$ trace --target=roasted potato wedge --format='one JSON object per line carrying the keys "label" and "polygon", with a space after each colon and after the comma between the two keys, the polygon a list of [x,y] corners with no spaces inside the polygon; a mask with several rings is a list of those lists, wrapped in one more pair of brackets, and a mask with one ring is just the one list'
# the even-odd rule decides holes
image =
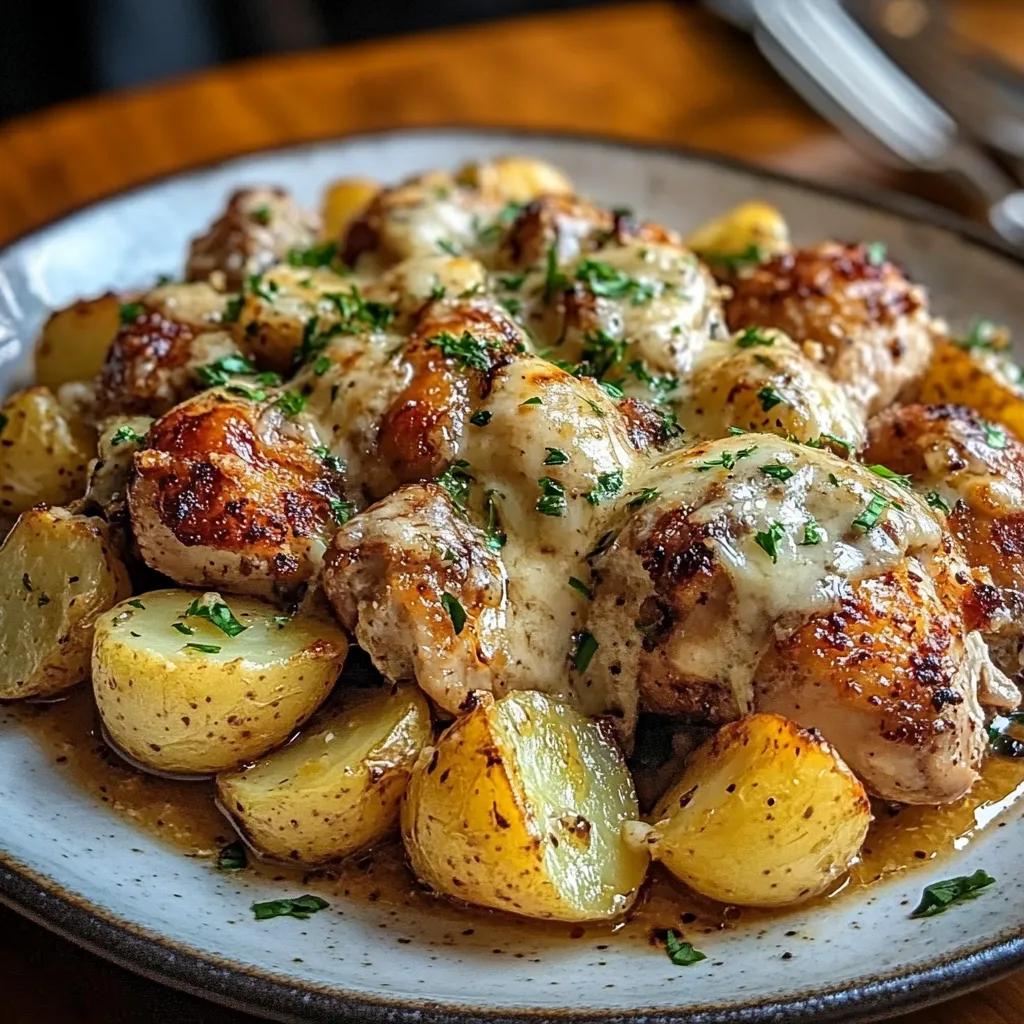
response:
{"label": "roasted potato wedge", "polygon": [[333,182],[325,189],[322,200],[322,219],[321,236],[324,240],[335,241],[341,238],[342,234],[381,189],[380,183],[367,178],[347,178]]}
{"label": "roasted potato wedge", "polygon": [[943,342],[936,345],[933,358],[924,375],[909,390],[907,398],[929,405],[959,404],[970,407],[987,419],[1010,428],[1020,437],[1024,437],[1024,387],[1020,382],[1018,369],[1004,353],[980,348],[966,349],[952,342]]}
{"label": "roasted potato wedge", "polygon": [[634,786],[619,752],[598,723],[543,693],[517,690],[496,702],[488,693],[475,693],[475,706],[444,733],[433,750],[424,751],[413,772],[402,810],[403,839],[415,874],[435,890],[469,902],[531,917],[578,921],[614,918],[629,909],[647,872],[648,852],[628,845],[623,837],[623,824],[639,816]]}
{"label": "roasted potato wedge", "polygon": [[315,867],[341,859],[378,840],[398,823],[400,803],[416,758],[433,736],[429,706],[422,692],[414,684],[403,684],[394,689],[347,689],[336,705],[319,713],[296,740],[246,769],[217,776],[218,804],[258,853],[275,860]]}
{"label": "roasted potato wedge", "polygon": [[33,508],[22,515],[0,549],[0,699],[50,698],[88,677],[94,623],[98,615],[131,593],[127,571],[115,551],[103,520],[74,514],[60,508]]}
{"label": "roasted potato wedge", "polygon": [[479,189],[483,195],[496,201],[526,203],[544,194],[567,194],[573,191],[572,183],[562,171],[550,164],[534,158],[507,156],[497,158],[491,161],[468,163],[459,170],[455,178],[459,184]]}
{"label": "roasted potato wedge", "polygon": [[94,299],[78,301],[52,314],[44,326],[35,348],[35,380],[40,385],[55,388],[66,382],[92,380],[102,367],[108,351],[120,327],[121,300],[111,292]]}
{"label": "roasted potato wedge", "polygon": [[327,697],[339,674],[347,652],[347,642],[340,628],[324,614],[315,611],[284,618],[273,606],[256,599],[231,596],[226,603],[218,594],[173,589],[152,592],[117,606],[98,619],[91,666],[95,698],[108,738],[121,753],[141,767],[172,775],[210,775],[258,758],[285,742]]}
{"label": "roasted potato wedge", "polygon": [[84,494],[89,462],[95,451],[95,435],[75,411],[62,404],[48,387],[32,387],[12,394],[0,409],[0,511],[5,516],[16,516],[37,504],[65,505]]}
{"label": "roasted potato wedge", "polygon": [[713,261],[717,258],[741,256],[748,253],[770,255],[786,251],[790,248],[789,227],[779,209],[763,201],[753,200],[742,203],[698,227],[688,237],[685,244],[703,258]]}
{"label": "roasted potato wedge", "polygon": [[730,723],[697,750],[682,777],[664,796],[653,812],[654,830],[648,838],[653,856],[697,892],[724,903],[769,907],[792,904],[823,892],[846,871],[863,844],[872,815],[864,787],[835,752],[816,732],[803,730],[779,715],[758,714]]}

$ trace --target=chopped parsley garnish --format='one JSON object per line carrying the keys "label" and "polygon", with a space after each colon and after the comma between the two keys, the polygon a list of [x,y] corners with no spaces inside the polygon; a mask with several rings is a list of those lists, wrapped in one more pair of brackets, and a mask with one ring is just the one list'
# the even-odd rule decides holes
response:
{"label": "chopped parsley garnish", "polygon": [[497,278],[498,286],[503,289],[511,291],[518,291],[522,286],[526,277],[525,272],[517,275],[502,275]]}
{"label": "chopped parsley garnish", "polygon": [[913,918],[930,917],[944,912],[955,904],[977,898],[983,889],[994,884],[996,880],[981,868],[971,875],[955,877],[937,882],[924,888],[920,902],[910,915]]}
{"label": "chopped parsley garnish", "polygon": [[339,292],[325,293],[324,298],[333,304],[337,310],[341,321],[340,328],[346,333],[359,333],[361,327],[367,327],[374,331],[383,331],[396,317],[396,308],[392,305],[363,298],[357,287],[353,285],[348,292]]}
{"label": "chopped parsley garnish", "polygon": [[886,260],[887,254],[887,246],[880,241],[866,243],[864,247],[866,256],[869,264],[876,266],[880,265]]}
{"label": "chopped parsley garnish", "polygon": [[250,216],[252,220],[264,226],[269,225],[271,220],[271,211],[268,205],[264,203],[254,208],[250,212]]}
{"label": "chopped parsley garnish", "polygon": [[194,635],[195,630],[181,622],[176,622],[171,625],[177,631],[185,635]]}
{"label": "chopped parsley garnish", "polygon": [[652,392],[656,403],[661,403],[667,400],[668,395],[679,387],[679,380],[668,375],[658,376],[652,375],[643,362],[639,360],[634,360],[627,365],[626,370],[640,382],[646,384]]}
{"label": "chopped parsley garnish", "polygon": [[654,500],[658,497],[660,492],[657,488],[650,487],[646,487],[630,498],[626,506],[633,509],[638,508]]}
{"label": "chopped parsley garnish", "polygon": [[763,262],[767,254],[757,245],[752,243],[743,250],[737,253],[712,253],[704,254],[704,258],[707,263],[719,265],[731,270],[739,270],[746,266]]}
{"label": "chopped parsley garnish", "polygon": [[193,650],[201,653],[214,654],[220,653],[222,649],[221,646],[195,643],[187,643],[181,650]]}
{"label": "chopped parsley garnish", "polygon": [[259,402],[264,401],[267,397],[267,391],[261,388],[253,388],[236,381],[226,386],[225,390],[232,394],[238,395],[248,400],[255,402]]}
{"label": "chopped parsley garnish", "polygon": [[140,444],[144,442],[144,435],[140,434],[127,424],[118,428],[111,437],[110,442],[111,446],[116,447],[125,443],[129,443]]}
{"label": "chopped parsley garnish", "polygon": [[442,594],[441,603],[449,615],[456,635],[461,634],[466,621],[466,613],[463,607],[457,598],[447,591]]}
{"label": "chopped parsley garnish", "polygon": [[138,320],[146,311],[144,304],[137,301],[120,304],[119,311],[119,318],[122,325],[132,324]]}
{"label": "chopped parsley garnish", "polygon": [[438,347],[446,358],[452,358],[463,368],[469,368],[484,372],[491,368],[491,360],[487,350],[500,348],[500,342],[477,338],[467,331],[457,338],[446,331],[426,340],[426,344]]}
{"label": "chopped parsley garnish", "polygon": [[760,471],[764,474],[780,481],[785,481],[789,479],[794,475],[792,470],[786,465],[776,461],[776,462],[764,464],[760,467]]}
{"label": "chopped parsley garnish", "polygon": [[219,852],[216,865],[218,870],[227,871],[241,870],[247,867],[248,861],[245,847],[240,841],[223,846]]}
{"label": "chopped parsley garnish", "polygon": [[246,280],[245,285],[245,289],[269,304],[273,304],[280,289],[278,283],[273,280],[264,282],[262,275],[255,274],[249,276]]}
{"label": "chopped parsley garnish", "polygon": [[1007,436],[1004,430],[999,426],[983,421],[981,426],[984,432],[986,444],[991,448],[999,450],[1007,448]]}
{"label": "chopped parsley garnish", "polygon": [[811,546],[816,545],[822,541],[822,533],[819,525],[812,516],[805,523],[803,537],[800,543],[803,546]]}
{"label": "chopped parsley garnish", "polygon": [[567,277],[558,269],[556,245],[551,245],[548,249],[546,257],[545,280],[543,294],[544,302],[548,305],[557,292],[562,292],[567,288],[569,283]]}
{"label": "chopped parsley garnish", "polygon": [[623,483],[623,475],[621,469],[597,475],[597,484],[594,489],[586,493],[585,497],[590,504],[597,505],[612,498],[621,491]]}
{"label": "chopped parsley garnish", "polygon": [[567,453],[560,449],[552,447],[545,448],[547,454],[544,460],[544,465],[549,466],[564,465],[569,461],[569,457]]}
{"label": "chopped parsley garnish", "polygon": [[327,901],[319,897],[307,894],[297,898],[288,898],[252,904],[252,910],[256,920],[260,921],[272,918],[288,916],[304,920],[314,913],[330,906]]}
{"label": "chopped parsley garnish", "polygon": [[467,471],[469,464],[466,460],[461,459],[456,461],[436,479],[436,483],[447,490],[453,501],[460,508],[464,510],[468,502],[471,484],[474,479]]}
{"label": "chopped parsley garnish", "polygon": [[437,248],[442,252],[453,257],[461,255],[461,251],[454,241],[447,239],[438,239],[435,243]]}
{"label": "chopped parsley garnish", "polygon": [[911,474],[899,474],[880,464],[874,464],[867,467],[871,472],[880,477],[896,483],[901,486],[909,488],[911,485]]}
{"label": "chopped parsley garnish", "polygon": [[576,670],[582,673],[587,669],[599,645],[593,634],[587,630],[583,630],[576,637],[576,645],[572,656],[572,662]]}
{"label": "chopped parsley garnish", "polygon": [[633,305],[639,305],[654,298],[655,288],[650,284],[639,281],[604,261],[589,258],[581,261],[576,270],[576,279],[585,285],[596,297],[619,298],[632,296]]}
{"label": "chopped parsley garnish", "polygon": [[931,507],[942,512],[947,515],[951,514],[952,509],[949,504],[938,492],[932,491],[925,494],[925,501]]}
{"label": "chopped parsley garnish", "polygon": [[292,248],[287,255],[287,261],[290,266],[298,268],[305,267],[312,268],[331,267],[336,261],[338,254],[338,245],[331,240],[311,247],[307,249]]}
{"label": "chopped parsley garnish", "polygon": [[237,620],[226,603],[220,602],[214,602],[210,604],[201,604],[199,599],[195,599],[183,614],[183,618],[193,617],[206,619],[230,637],[234,637],[248,628]]}
{"label": "chopped parsley garnish", "polygon": [[572,576],[568,578],[568,585],[589,601],[593,601],[593,594],[590,588],[581,580],[576,577]]}
{"label": "chopped parsley garnish", "polygon": [[228,299],[225,303],[224,309],[221,318],[221,322],[238,322],[244,303],[244,294],[237,294]]}
{"label": "chopped parsley garnish", "polygon": [[289,391],[284,391],[276,400],[275,405],[282,410],[283,414],[288,418],[293,418],[303,411],[306,405],[307,400],[305,396],[297,392]]}
{"label": "chopped parsley garnish", "polygon": [[555,480],[549,477],[543,477],[538,480],[542,495],[535,504],[535,510],[541,514],[556,517],[562,517],[566,514],[567,504],[563,486]]}
{"label": "chopped parsley garnish", "polygon": [[596,383],[608,396],[614,400],[619,400],[624,398],[624,391],[616,385],[608,381],[600,380]]}
{"label": "chopped parsley garnish", "polygon": [[890,500],[878,492],[873,492],[872,498],[866,507],[853,522],[852,526],[856,529],[866,532],[877,524],[882,514],[890,504]]}
{"label": "chopped parsley garnish", "polygon": [[844,453],[849,454],[853,452],[855,446],[850,442],[844,440],[832,434],[822,432],[816,442],[808,442],[808,446],[817,448],[824,447],[826,442],[832,447],[841,449]]}
{"label": "chopped parsley garnish", "polygon": [[589,562],[603,554],[610,548],[615,539],[616,535],[614,531],[608,531],[599,538],[594,548],[585,556],[588,562]]}
{"label": "chopped parsley garnish", "polygon": [[576,376],[591,376],[599,380],[603,379],[609,372],[623,360],[627,344],[624,339],[615,339],[602,329],[585,335],[581,352],[581,362],[574,372]]}
{"label": "chopped parsley garnish", "polygon": [[520,300],[515,298],[506,297],[499,300],[504,309],[513,317],[517,316],[522,310],[522,304]]}
{"label": "chopped parsley garnish", "polygon": [[771,558],[773,563],[777,563],[778,557],[778,543],[785,534],[784,528],[780,522],[772,522],[766,531],[757,532],[754,538],[755,542]]}
{"label": "chopped parsley garnish", "polygon": [[837,477],[834,472],[829,472],[827,476],[829,483],[834,487],[839,487],[839,482]]}
{"label": "chopped parsley garnish", "polygon": [[271,621],[280,629],[288,625],[291,620],[291,617],[287,615],[277,615],[272,617]]}
{"label": "chopped parsley garnish", "polygon": [[757,392],[757,398],[761,401],[762,410],[766,412],[770,410],[784,401],[782,397],[775,389],[772,385],[766,385]]}
{"label": "chopped parsley garnish", "polygon": [[706,955],[696,949],[688,942],[681,941],[677,933],[669,929],[666,933],[665,944],[666,954],[673,964],[679,966],[689,966],[706,959]]}
{"label": "chopped parsley garnish", "polygon": [[341,526],[348,522],[354,512],[354,507],[353,503],[344,501],[339,499],[330,499],[329,506],[332,518],[336,525]]}
{"label": "chopped parsley garnish", "polygon": [[346,464],[344,460],[330,452],[328,448],[324,446],[316,446],[312,450],[315,455],[332,471],[340,474],[345,472],[346,468]]}
{"label": "chopped parsley garnish", "polygon": [[506,533],[500,531],[500,526],[495,496],[496,492],[492,489],[487,491],[485,495],[485,506],[486,520],[485,529],[487,546],[493,551],[499,551],[505,546],[507,539]]}
{"label": "chopped parsley garnish", "polygon": [[739,450],[740,451],[734,453],[727,450],[722,452],[717,458],[704,461],[697,467],[698,471],[706,471],[718,467],[722,467],[728,469],[732,469],[737,461],[751,455],[756,449],[756,445]]}
{"label": "chopped parsley garnish", "polygon": [[141,600],[137,599],[132,599],[125,602],[130,606],[140,610],[145,610],[145,606]]}
{"label": "chopped parsley garnish", "polygon": [[965,350],[979,349],[986,350],[993,350],[1005,348],[1006,342],[1006,332],[992,321],[984,318],[976,318],[972,323],[966,335],[958,342],[958,346]]}
{"label": "chopped parsley garnish", "polygon": [[599,418],[604,418],[605,413],[598,403],[593,400],[588,398],[585,401],[591,409]]}
{"label": "chopped parsley garnish", "polygon": [[540,406],[543,405],[543,400],[538,396],[534,396],[520,403],[520,407]]}
{"label": "chopped parsley garnish", "polygon": [[492,412],[485,410],[479,410],[470,417],[470,421],[473,425],[482,427],[488,425],[492,417]]}
{"label": "chopped parsley garnish", "polygon": [[737,347],[744,349],[759,346],[773,346],[775,340],[773,336],[767,334],[762,328],[756,327],[749,327],[736,339],[735,343]]}
{"label": "chopped parsley garnish", "polygon": [[328,356],[322,355],[315,360],[313,367],[313,372],[315,376],[319,377],[323,376],[332,365],[332,361]]}
{"label": "chopped parsley garnish", "polygon": [[255,368],[247,359],[240,355],[229,355],[220,358],[212,363],[197,367],[195,371],[200,380],[205,387],[215,387],[227,384],[232,374],[255,374]]}

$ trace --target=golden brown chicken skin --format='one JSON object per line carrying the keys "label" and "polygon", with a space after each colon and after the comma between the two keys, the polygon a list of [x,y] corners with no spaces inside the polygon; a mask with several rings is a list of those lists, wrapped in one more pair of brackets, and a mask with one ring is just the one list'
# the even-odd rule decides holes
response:
{"label": "golden brown chicken skin", "polygon": [[922,372],[930,360],[937,329],[929,313],[925,291],[909,281],[898,266],[885,258],[873,245],[828,242],[779,254],[765,262],[740,269],[724,278],[734,293],[726,304],[726,320],[733,331],[749,327],[775,327],[785,332],[825,366],[835,379],[847,385],[856,399],[871,413],[891,403],[902,388]]}
{"label": "golden brown chicken skin", "polygon": [[149,566],[184,585],[215,586],[229,592],[287,598],[295,595],[316,571],[342,512],[340,475],[315,450],[315,439],[275,401],[256,403],[211,390],[178,407],[150,428],[146,448],[135,456],[129,502],[132,524],[140,552]]}

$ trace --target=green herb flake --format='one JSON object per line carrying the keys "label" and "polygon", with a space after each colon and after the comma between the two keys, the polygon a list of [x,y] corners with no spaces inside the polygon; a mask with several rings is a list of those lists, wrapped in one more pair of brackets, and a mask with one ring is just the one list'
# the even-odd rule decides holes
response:
{"label": "green herb flake", "polygon": [[194,635],[195,630],[181,622],[176,622],[171,625],[177,631],[185,635]]}
{"label": "green herb flake", "polygon": [[438,250],[448,255],[455,257],[461,255],[461,251],[454,241],[447,239],[438,239],[435,243]]}
{"label": "green herb flake", "polygon": [[756,327],[749,327],[736,339],[735,343],[738,348],[745,349],[758,346],[770,346],[774,345],[775,339],[772,335],[767,334],[762,328]]}
{"label": "green herb flake", "polygon": [[538,396],[534,396],[520,403],[520,407],[526,407],[539,406],[543,405],[543,400]]}
{"label": "green herb flake", "polygon": [[130,426],[125,425],[118,428],[111,437],[110,443],[113,448],[125,443],[129,443],[140,444],[144,442],[144,435],[140,434]]}
{"label": "green herb flake", "polygon": [[569,457],[566,452],[558,448],[550,447],[545,447],[546,455],[543,464],[547,466],[552,466],[563,465],[569,462]]}
{"label": "green herb flake", "polygon": [[771,559],[774,564],[778,562],[778,543],[785,534],[784,528],[780,522],[773,522],[769,526],[767,531],[761,531],[756,533],[754,538],[755,542]]}
{"label": "green herb flake", "polygon": [[141,600],[137,599],[132,599],[125,602],[130,606],[137,609],[141,610],[145,610],[145,606]]}
{"label": "green herb flake", "polygon": [[803,537],[800,542],[801,546],[812,546],[821,543],[823,535],[819,525],[815,519],[812,517],[805,521]]}
{"label": "green herb flake", "polygon": [[500,530],[500,523],[498,513],[496,497],[497,492],[492,489],[485,493],[485,507],[486,521],[485,526],[486,542],[489,549],[493,551],[500,551],[505,545],[507,541],[507,535]]}
{"label": "green herb flake", "polygon": [[572,589],[576,591],[589,601],[593,601],[593,594],[590,588],[581,580],[576,577],[572,576],[568,578],[568,584]]}
{"label": "green herb flake", "polygon": [[925,494],[925,502],[932,508],[942,512],[947,515],[951,514],[952,508],[948,502],[937,492],[932,491]]}
{"label": "green herb flake", "polygon": [[591,505],[596,505],[611,499],[621,491],[623,484],[623,475],[621,469],[597,475],[597,484],[594,489],[586,493],[586,499]]}
{"label": "green herb flake", "polygon": [[925,887],[919,905],[910,913],[912,918],[930,917],[944,912],[957,903],[977,898],[983,889],[994,884],[996,880],[981,868],[971,875],[955,877],[937,882]]}
{"label": "green herb flake", "polygon": [[538,480],[542,495],[535,504],[535,510],[544,515],[555,517],[562,517],[566,514],[567,504],[563,486],[555,480],[549,477],[543,477]]}
{"label": "green herb flake", "polygon": [[719,467],[727,469],[732,469],[736,462],[751,455],[755,451],[757,446],[753,445],[738,451],[734,453],[727,450],[722,452],[717,458],[704,461],[697,468],[698,472],[707,471]]}
{"label": "green herb flake", "polygon": [[874,464],[867,467],[872,473],[884,479],[889,480],[901,486],[908,488],[911,486],[911,474],[899,474],[880,464]]}
{"label": "green herb flake", "polygon": [[666,954],[673,964],[677,966],[690,966],[706,959],[706,955],[696,949],[688,942],[682,942],[676,932],[672,930],[667,930],[665,940]]}
{"label": "green herb flake", "polygon": [[543,290],[543,297],[545,304],[549,304],[556,294],[565,291],[569,283],[568,278],[558,269],[556,245],[552,244],[548,249],[546,256],[544,289]]}
{"label": "green herb flake", "polygon": [[757,397],[761,403],[762,410],[767,412],[784,401],[782,397],[772,385],[766,385],[757,392]]}
{"label": "green herb flake", "polygon": [[490,423],[492,416],[492,412],[485,410],[479,410],[470,417],[470,423],[476,426],[482,427],[487,425]]}
{"label": "green herb flake", "polygon": [[875,241],[864,244],[865,253],[868,263],[874,266],[879,266],[884,263],[887,257],[887,246],[883,242]]}
{"label": "green herb flake", "polygon": [[271,221],[271,211],[268,205],[264,203],[254,208],[250,212],[250,218],[255,222],[263,226],[269,225]]}
{"label": "green herb flake", "polygon": [[598,642],[592,633],[586,629],[575,636],[575,647],[571,657],[573,665],[578,672],[585,672],[598,648]]}
{"label": "green herb flake", "polygon": [[244,303],[244,296],[241,294],[237,294],[226,300],[223,312],[221,316],[221,322],[229,323],[236,322],[239,320]]}
{"label": "green herb flake", "polygon": [[779,481],[785,481],[791,478],[794,474],[790,467],[777,461],[765,464],[760,467],[760,472]]}
{"label": "green herb flake", "polygon": [[280,629],[282,629],[290,623],[291,617],[287,615],[277,615],[272,617],[271,622]]}
{"label": "green herb flake", "polygon": [[703,258],[707,263],[721,266],[733,271],[739,270],[747,266],[764,262],[767,254],[757,244],[750,244],[740,252],[734,253],[706,253]]}
{"label": "green herb flake", "polygon": [[461,459],[456,461],[434,481],[447,491],[455,505],[464,510],[468,502],[471,484],[474,480],[473,476],[467,472],[470,463]]}
{"label": "green herb flake", "polygon": [[440,348],[443,355],[456,361],[461,368],[487,372],[492,366],[489,351],[500,347],[500,342],[477,338],[468,331],[464,331],[459,338],[445,331],[428,339],[426,344]]}
{"label": "green herb flake", "polygon": [[265,920],[278,917],[292,917],[302,920],[308,919],[310,915],[324,909],[328,908],[330,904],[325,900],[319,897],[307,894],[297,898],[288,898],[252,904],[251,908],[257,921]]}
{"label": "green herb flake", "polygon": [[649,487],[645,487],[640,491],[633,495],[627,502],[627,507],[631,509],[636,509],[656,499],[660,493],[657,488]]}
{"label": "green herb flake", "polygon": [[879,492],[873,492],[870,502],[852,523],[853,528],[866,532],[877,524],[882,514],[892,502]]}
{"label": "green herb flake", "polygon": [[298,392],[290,391],[286,391],[277,397],[275,404],[288,419],[293,418],[299,414],[305,409],[307,402],[306,397]]}
{"label": "green herb flake", "polygon": [[250,374],[255,373],[255,368],[247,359],[239,355],[228,355],[221,358],[212,363],[197,367],[195,373],[204,387],[217,387],[228,383],[232,375],[239,374]]}
{"label": "green herb flake", "polygon": [[1007,445],[1007,436],[1005,431],[999,426],[983,421],[982,428],[984,432],[986,444],[991,448],[998,450],[1005,449]]}
{"label": "green herb flake", "polygon": [[348,522],[354,513],[355,508],[353,503],[333,498],[329,500],[329,509],[333,520],[336,525],[341,526]]}
{"label": "green herb flake", "polygon": [[460,601],[453,595],[447,591],[442,594],[441,603],[447,612],[451,620],[456,636],[462,633],[466,620],[466,613]]}
{"label": "green herb flake", "polygon": [[223,871],[231,871],[242,870],[248,866],[247,852],[243,843],[235,842],[221,847],[218,855],[216,865],[217,869]]}
{"label": "green herb flake", "polygon": [[315,376],[320,377],[324,375],[330,368],[332,364],[332,360],[327,355],[320,355],[315,361],[313,365],[313,372]]}
{"label": "green herb flake", "polygon": [[181,650],[193,650],[201,653],[212,654],[220,653],[222,649],[221,646],[195,643],[187,643]]}
{"label": "green herb flake", "polygon": [[967,334],[957,342],[959,348],[966,350],[972,350],[976,349],[998,351],[1007,347],[1009,343],[1009,335],[1007,329],[986,318],[975,318],[972,322]]}
{"label": "green herb flake", "polygon": [[146,313],[146,308],[143,303],[136,301],[122,303],[119,308],[119,317],[121,325],[126,325],[134,323]]}
{"label": "green herb flake", "polygon": [[305,249],[292,248],[287,255],[287,261],[290,266],[298,268],[304,267],[313,268],[332,267],[338,257],[338,246],[333,240]]}
{"label": "green herb flake", "polygon": [[199,599],[195,599],[183,613],[182,618],[188,618],[192,617],[204,619],[210,622],[229,637],[235,637],[248,628],[237,620],[226,603],[218,601],[208,604],[201,604]]}
{"label": "green herb flake", "polygon": [[497,283],[500,288],[511,291],[518,291],[522,286],[526,278],[526,274],[522,273],[517,275],[506,275],[498,276]]}

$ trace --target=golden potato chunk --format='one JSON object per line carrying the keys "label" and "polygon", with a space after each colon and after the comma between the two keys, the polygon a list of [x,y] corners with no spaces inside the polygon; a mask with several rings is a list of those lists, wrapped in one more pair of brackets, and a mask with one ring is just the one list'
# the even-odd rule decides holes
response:
{"label": "golden potato chunk", "polygon": [[181,590],[165,590],[148,593],[114,607],[97,621],[92,661],[93,689],[107,737],[123,755],[142,767],[174,775],[206,775],[235,768],[284,743],[327,697],[338,677],[347,652],[346,637],[330,618],[316,611],[281,617],[275,607],[257,599]]}
{"label": "golden potato chunk", "polygon": [[639,815],[634,786],[619,752],[598,723],[543,693],[517,690],[497,702],[487,693],[477,693],[475,706],[444,733],[433,750],[424,752],[413,773],[402,811],[403,839],[416,875],[439,892],[470,902],[531,917],[578,921],[613,918],[625,912],[634,901],[647,869],[647,851],[626,845],[622,826]]}
{"label": "golden potato chunk", "polygon": [[322,218],[321,237],[325,240],[336,240],[341,238],[342,234],[381,189],[380,183],[367,178],[347,178],[333,182],[325,189],[322,200]]}
{"label": "golden potato chunk", "polygon": [[44,326],[35,348],[35,381],[40,385],[55,388],[67,382],[91,380],[98,374],[120,326],[121,301],[114,293],[107,293],[95,299],[78,301],[52,314]]}
{"label": "golden potato chunk", "polygon": [[379,839],[398,824],[400,803],[418,754],[432,738],[431,714],[426,699],[416,685],[403,684],[393,689],[347,689],[337,705],[320,713],[294,742],[245,769],[217,776],[218,803],[250,844],[261,854],[275,860],[315,867],[344,858]]}
{"label": "golden potato chunk", "polygon": [[96,616],[130,594],[129,576],[110,542],[106,525],[101,519],[72,514],[64,509],[34,508],[24,513],[0,549],[0,699],[49,698],[87,678]]}
{"label": "golden potato chunk", "polygon": [[75,412],[64,406],[48,387],[31,387],[10,396],[0,409],[0,515],[14,517],[37,504],[65,505],[84,494],[89,462],[95,451],[95,434]]}
{"label": "golden potato chunk", "polygon": [[789,228],[779,209],[763,201],[752,200],[740,204],[696,228],[685,241],[686,245],[703,258],[711,260],[749,255],[754,259],[759,258],[758,254],[770,255],[788,250],[790,246]]}
{"label": "golden potato chunk", "polygon": [[803,730],[781,716],[761,713],[728,724],[696,752],[679,782],[666,793],[653,813],[654,831],[649,837],[653,856],[697,892],[725,903],[771,907],[796,903],[824,891],[847,870],[862,846],[872,817],[865,789],[837,754],[816,732]]}

